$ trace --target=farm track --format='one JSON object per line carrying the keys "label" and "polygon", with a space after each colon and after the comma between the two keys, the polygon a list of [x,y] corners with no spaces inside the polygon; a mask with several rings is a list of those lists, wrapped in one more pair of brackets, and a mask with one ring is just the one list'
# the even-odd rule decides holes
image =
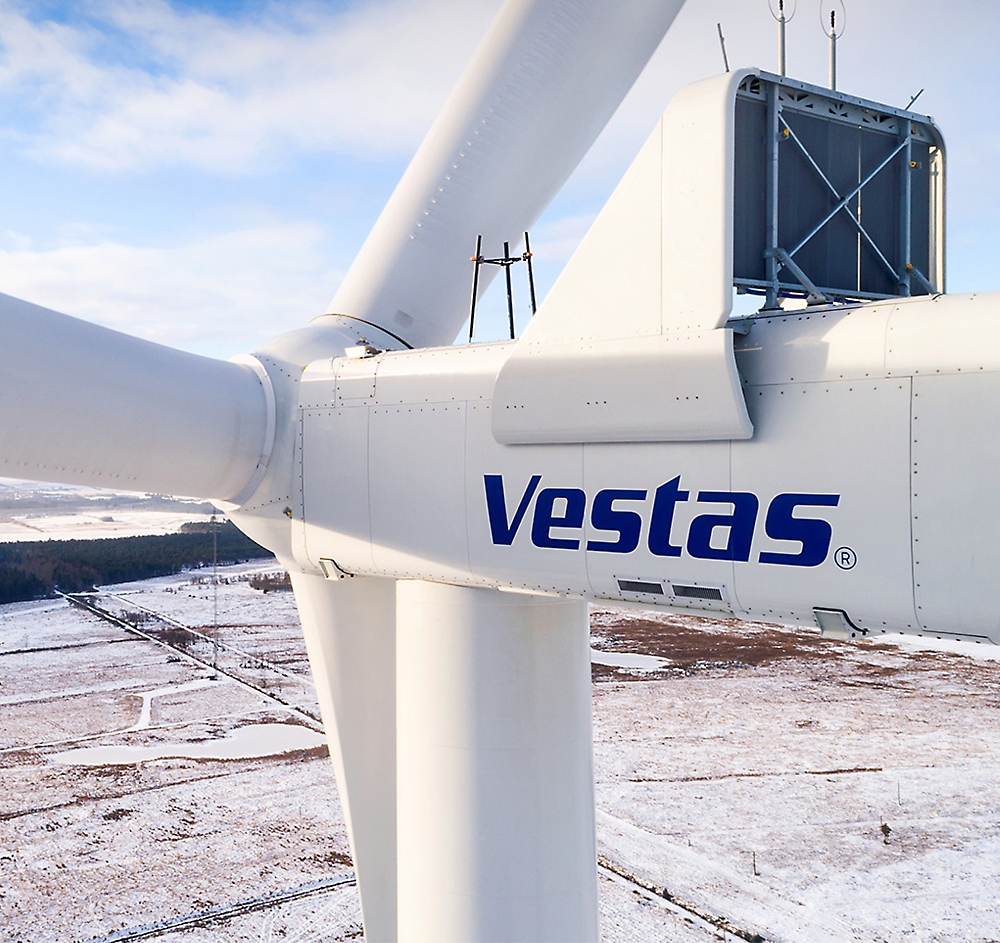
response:
{"label": "farm track", "polygon": [[[125,597],[112,593],[98,592],[87,596],[102,597],[116,600],[120,603],[127,605],[147,614],[164,623],[191,635],[195,639],[216,645],[216,640],[202,632],[175,619]],[[279,674],[293,680],[302,680],[304,675],[290,671],[282,666],[261,656],[246,652],[227,643],[217,642],[220,651],[226,651],[252,662],[261,667]]]}
{"label": "farm track", "polygon": [[638,876],[602,855],[598,855],[598,873],[611,880],[626,884],[641,896],[656,903],[667,910],[716,936],[720,933],[751,943],[767,943],[766,938],[754,932],[742,928],[723,917],[712,914],[704,909],[669,892],[666,888]]}
{"label": "farm track", "polygon": [[[56,590],[58,594],[69,602],[107,621],[131,634],[170,650],[202,667],[225,675],[233,681],[255,692],[297,716],[315,729],[322,730],[322,719],[307,710],[296,706],[270,691],[234,672],[190,653],[182,646],[144,630],[96,603],[99,594],[65,594]],[[301,676],[295,675],[258,657],[219,642],[218,649],[228,651],[264,667],[300,681],[307,681]],[[182,630],[203,641],[215,644],[211,638],[172,619],[145,607],[136,606],[171,627]],[[121,599],[113,595],[109,598]]]}
{"label": "farm track", "polygon": [[[352,872],[261,896],[157,921],[137,927],[118,930],[101,936],[91,938],[81,943],[120,943],[153,938],[169,932],[206,927],[247,914],[264,910],[307,897],[326,893],[356,884],[356,878]],[[715,936],[721,933],[749,943],[767,943],[764,937],[735,925],[726,918],[711,914],[703,909],[670,894],[666,889],[638,877],[601,855],[598,860],[598,872],[606,878],[627,886],[641,896],[656,903],[672,914]]]}
{"label": "farm track", "polygon": [[79,797],[68,801],[42,806],[0,813],[0,822],[28,816],[42,814],[62,809],[82,806],[86,804],[102,802],[120,799],[202,781],[233,775],[234,771],[209,774],[155,784],[143,787],[136,787],[116,793],[104,793],[97,796]]}
{"label": "farm track", "polygon": [[[44,806],[32,807],[0,813],[0,822],[7,821],[33,815],[38,815],[60,810],[131,797],[215,779],[241,775],[254,772],[254,768],[242,768],[194,776],[143,786],[134,786],[118,792],[107,792],[91,796],[80,796],[64,802],[54,803]],[[300,762],[303,756],[311,752],[298,750],[271,759],[278,764],[294,764]],[[30,751],[32,747],[23,747],[24,752]],[[312,750],[325,750],[325,747],[317,747]]]}
{"label": "farm track", "polygon": [[136,641],[132,638],[119,638],[117,639],[95,639],[58,645],[15,649],[0,651],[0,657],[5,656],[31,654],[44,652],[68,650],[87,647]]}
{"label": "farm track", "polygon": [[108,934],[88,939],[83,943],[123,943],[156,937],[168,932],[193,929],[207,926],[304,898],[326,893],[356,884],[356,878],[352,872],[308,883],[293,888],[239,901],[232,904],[216,906],[205,910],[162,920],[142,926],[114,931]]}

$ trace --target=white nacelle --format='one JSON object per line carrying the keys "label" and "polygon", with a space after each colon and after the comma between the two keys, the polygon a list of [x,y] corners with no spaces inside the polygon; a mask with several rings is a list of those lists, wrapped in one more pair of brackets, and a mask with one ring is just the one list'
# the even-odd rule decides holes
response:
{"label": "white nacelle", "polygon": [[1000,413],[1000,294],[909,300],[757,318],[735,350],[755,436],[743,441],[512,446],[497,444],[490,427],[494,380],[515,344],[385,353],[362,361],[335,360],[309,366],[301,382],[298,514],[305,523],[297,561],[317,571],[485,585],[814,624],[814,608],[840,610],[865,633],[910,632],[1000,641],[993,577],[1000,565],[994,534],[1000,521],[1000,501],[985,470],[996,463],[997,444],[982,433]]}

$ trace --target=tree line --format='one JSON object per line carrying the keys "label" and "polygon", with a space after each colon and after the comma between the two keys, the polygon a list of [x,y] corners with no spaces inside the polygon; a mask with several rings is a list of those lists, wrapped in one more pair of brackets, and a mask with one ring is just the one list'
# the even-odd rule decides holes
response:
{"label": "tree line", "polygon": [[[79,592],[89,590],[99,585],[133,581],[174,574],[184,569],[210,565],[213,560],[213,538],[210,525],[186,525],[179,534],[81,540],[57,540],[30,542],[0,543],[0,603],[30,600],[52,595],[55,588],[64,592]],[[230,521],[217,526],[217,557],[219,565],[229,565],[254,559],[271,558],[272,554],[238,530]]]}

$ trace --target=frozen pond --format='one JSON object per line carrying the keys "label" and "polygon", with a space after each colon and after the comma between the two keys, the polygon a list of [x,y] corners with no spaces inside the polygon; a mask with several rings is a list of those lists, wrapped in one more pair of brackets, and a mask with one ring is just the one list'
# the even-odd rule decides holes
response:
{"label": "frozen pond", "polygon": [[297,724],[271,723],[246,725],[235,730],[228,736],[208,741],[138,746],[107,746],[80,748],[57,753],[48,757],[50,762],[68,765],[96,766],[115,765],[135,765],[146,761],[167,758],[209,759],[214,760],[252,759],[315,748],[326,743],[326,738],[315,731]]}
{"label": "frozen pond", "polygon": [[653,671],[661,670],[669,666],[669,660],[661,657],[634,653],[615,653],[603,651],[591,648],[591,663],[609,667],[642,670]]}

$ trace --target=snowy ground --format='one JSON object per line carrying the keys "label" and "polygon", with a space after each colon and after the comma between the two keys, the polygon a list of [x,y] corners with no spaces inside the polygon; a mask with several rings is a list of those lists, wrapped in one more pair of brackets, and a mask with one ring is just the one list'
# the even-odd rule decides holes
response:
{"label": "snowy ground", "polygon": [[205,502],[75,486],[54,485],[0,478],[0,542],[107,538],[176,533],[184,523],[210,521],[211,509]]}
{"label": "snowy ground", "polygon": [[638,619],[620,612],[596,615],[601,632],[648,653],[675,657],[669,681],[595,684],[595,734],[599,842],[602,853],[681,896],[772,939],[799,941],[879,940],[990,941],[1000,939],[1000,796],[996,784],[1000,765],[1000,672],[996,663],[940,652],[914,652],[886,644],[833,642],[780,629],[734,623],[719,626],[706,637],[692,619]]}
{"label": "snowy ground", "polygon": [[[749,934],[787,943],[842,941],[1000,941],[1000,724],[1000,663],[949,651],[921,651],[883,643],[843,644],[770,626],[594,610],[594,711],[599,853],[615,871],[671,894],[681,909],[604,869],[599,883],[604,940],[695,943],[738,938],[701,923],[694,913],[720,917]],[[329,762],[322,745],[292,596],[252,590],[247,577],[265,568],[252,565],[222,569],[215,625],[212,587],[203,571],[110,589],[103,604],[125,611],[153,610],[224,642],[218,665],[253,684],[251,688],[172,651],[59,602],[21,603],[0,608],[0,942],[84,941],[130,927],[294,888],[350,870],[348,847]],[[348,885],[204,927],[157,936],[167,941],[327,941],[359,938],[361,924],[355,886]],[[212,645],[195,640],[186,651],[204,660]]]}
{"label": "snowy ground", "polygon": [[0,542],[87,539],[169,534],[178,532],[183,524],[191,522],[208,523],[212,517],[208,514],[184,509],[164,511],[158,511],[126,508],[93,512],[85,509],[76,510],[63,514],[8,513],[0,516]]}

